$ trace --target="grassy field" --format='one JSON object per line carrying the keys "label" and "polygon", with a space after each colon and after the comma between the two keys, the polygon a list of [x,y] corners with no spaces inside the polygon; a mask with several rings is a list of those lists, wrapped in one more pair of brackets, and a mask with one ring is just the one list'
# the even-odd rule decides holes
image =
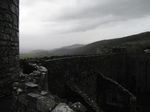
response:
{"label": "grassy field", "polygon": [[20,54],[20,59],[28,58],[32,58],[41,57],[44,55],[31,54]]}

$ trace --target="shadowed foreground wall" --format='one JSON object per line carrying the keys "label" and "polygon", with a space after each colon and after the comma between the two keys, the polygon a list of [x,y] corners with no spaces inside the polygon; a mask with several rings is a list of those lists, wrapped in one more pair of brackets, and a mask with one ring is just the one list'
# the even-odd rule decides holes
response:
{"label": "shadowed foreground wall", "polygon": [[[36,59],[26,60],[32,63],[36,63],[40,65],[45,66],[48,70],[48,76],[49,90],[54,94],[62,98],[67,99],[74,101],[79,100],[69,88],[72,88],[72,91],[74,91],[78,93],[78,94],[83,93],[81,92],[86,93],[89,98],[90,98],[91,103],[93,101],[97,103],[100,108],[106,112],[113,112],[115,109],[115,112],[128,112],[133,110],[129,107],[132,107],[131,104],[135,104],[133,103],[129,96],[132,96],[127,90],[119,85],[119,84],[112,80],[104,77],[99,73],[101,72],[106,76],[113,78],[115,80],[119,81],[123,86],[128,87],[128,83],[131,83],[130,77],[132,79],[133,76],[138,77],[143,74],[136,75],[135,69],[131,70],[131,69],[140,65],[138,63],[140,63],[145,59],[147,63],[149,56],[145,55],[141,55],[127,54],[129,55],[121,54],[117,54],[112,55],[95,55],[77,56],[63,57],[59,57],[54,59],[50,58],[46,58]],[[137,64],[133,65],[132,63],[138,59]],[[140,71],[144,73],[140,68],[138,71],[140,74]],[[146,85],[142,84],[141,87]],[[132,74],[128,72],[128,71],[132,72]],[[135,85],[131,85],[132,88]],[[143,90],[144,93],[147,90]],[[23,66],[25,67],[23,68],[29,68],[27,67]],[[145,66],[143,66],[144,70]],[[130,90],[130,86],[128,89]]]}
{"label": "shadowed foreground wall", "polygon": [[[94,94],[92,93],[97,91],[94,89],[92,91],[87,88],[90,86],[94,86],[90,88],[96,88],[95,87],[97,78],[95,75],[89,76],[84,76],[85,73],[91,71],[99,71],[107,77],[112,79],[116,81],[131,92],[134,93],[150,93],[150,87],[148,86],[150,83],[150,75],[149,77],[150,71],[150,55],[146,54],[113,54],[111,55],[105,55],[85,56],[81,56],[61,57],[53,59],[47,58],[39,59],[35,59],[35,63],[40,63],[44,66],[49,70],[49,89],[52,90],[54,89],[56,92],[62,94],[59,90],[63,88],[59,84],[54,86],[54,84],[59,83],[60,83],[62,78],[66,77],[66,81],[68,78],[73,77],[75,83],[80,85],[80,87],[85,87],[86,92],[90,94]],[[60,89],[55,89],[56,87],[57,85]],[[95,99],[94,96],[93,99]],[[84,84],[86,85],[81,85]],[[59,92],[56,91],[58,90]]]}
{"label": "shadowed foreground wall", "polygon": [[[45,67],[48,69],[48,78],[49,90],[54,94],[62,98],[73,100],[78,98],[76,96],[75,97],[71,91],[70,93],[68,88],[73,88],[71,87],[76,86],[79,94],[82,93],[81,90],[89,96],[91,100],[95,101],[101,109],[105,111],[106,112],[110,112],[115,110],[115,112],[123,112],[132,111],[131,107],[133,107],[134,103],[126,95],[130,96],[128,92],[123,88],[121,89],[117,83],[115,84],[110,80],[106,78],[105,80],[100,80],[102,79],[98,72],[100,71],[102,73],[107,77],[112,79],[116,81],[124,87],[136,95],[136,93],[150,93],[150,86],[149,88],[150,80],[150,55],[148,54],[112,54],[108,55],[85,55],[75,56],[53,57],[47,58],[49,57],[27,60],[32,63],[36,63]],[[75,88],[71,89],[75,91]],[[134,108],[133,111],[135,110]]]}
{"label": "shadowed foreground wall", "polygon": [[19,73],[19,36],[19,30],[18,26],[19,22],[19,0],[0,0],[0,97],[2,97],[8,94],[10,94],[11,90],[11,85],[13,80],[16,79]]}
{"label": "shadowed foreground wall", "polygon": [[[61,98],[66,100],[66,102],[80,102],[88,108],[88,112],[101,112],[102,109],[105,112],[135,112],[135,105],[136,99],[133,95],[120,85],[116,82],[108,78],[107,78],[101,74],[94,64],[97,64],[95,63],[89,63],[89,61],[95,60],[94,57],[88,57],[84,57],[68,58],[52,60],[45,63],[46,66],[47,64],[48,70],[48,77],[49,89],[51,93],[60,97]],[[27,62],[33,63],[29,60],[22,60],[21,62],[23,65],[23,71],[24,73],[29,70],[29,66],[31,64]],[[74,65],[77,64],[77,66]],[[39,61],[38,59],[37,62]]]}

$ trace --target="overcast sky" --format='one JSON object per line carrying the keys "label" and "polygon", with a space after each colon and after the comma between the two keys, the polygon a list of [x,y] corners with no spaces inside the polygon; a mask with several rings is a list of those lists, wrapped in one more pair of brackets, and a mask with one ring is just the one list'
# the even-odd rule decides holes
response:
{"label": "overcast sky", "polygon": [[57,48],[63,46],[75,44],[87,44],[96,41],[107,39],[117,38],[129,35],[143,32],[150,31],[150,0],[20,0],[20,44],[21,50],[49,49]]}

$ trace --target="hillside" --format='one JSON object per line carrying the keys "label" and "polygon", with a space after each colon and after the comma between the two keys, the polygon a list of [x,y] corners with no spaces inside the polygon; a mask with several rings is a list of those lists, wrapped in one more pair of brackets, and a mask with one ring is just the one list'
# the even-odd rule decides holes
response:
{"label": "hillside", "polygon": [[87,45],[77,44],[72,45],[68,46],[65,46],[57,49],[51,50],[39,50],[33,51],[29,53],[23,54],[22,58],[23,57],[29,57],[34,56],[39,57],[44,56],[61,55],[69,55],[84,54],[88,54],[105,53],[109,53],[111,48],[125,48],[128,53],[143,53],[145,49],[150,49],[150,32],[145,32],[143,33],[142,33],[125,37],[113,39],[98,41]]}
{"label": "hillside", "polygon": [[64,55],[69,53],[75,49],[80,48],[84,46],[83,44],[75,44],[67,46],[66,46],[53,50],[48,52],[49,54],[56,55]]}
{"label": "hillside", "polygon": [[22,52],[20,53],[20,57],[21,59],[26,58],[31,58],[40,57],[47,56],[60,55],[64,55],[69,53],[75,49],[85,46],[82,44],[72,44],[74,45],[64,46],[60,48],[48,50],[36,50],[28,52]]}
{"label": "hillside", "polygon": [[103,53],[105,53],[110,50],[108,49],[117,48],[126,48],[127,52],[130,53],[143,53],[144,49],[148,48],[149,50],[150,48],[150,32],[146,32],[138,34],[125,37],[114,39],[98,41],[87,45],[80,48],[74,50],[67,54],[94,54],[98,52]]}

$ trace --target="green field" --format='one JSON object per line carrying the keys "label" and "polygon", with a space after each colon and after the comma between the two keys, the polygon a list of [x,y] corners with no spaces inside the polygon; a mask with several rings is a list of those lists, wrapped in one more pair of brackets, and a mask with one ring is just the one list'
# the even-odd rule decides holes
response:
{"label": "green field", "polygon": [[43,57],[41,56],[43,55],[32,54],[20,54],[20,59],[29,58]]}

